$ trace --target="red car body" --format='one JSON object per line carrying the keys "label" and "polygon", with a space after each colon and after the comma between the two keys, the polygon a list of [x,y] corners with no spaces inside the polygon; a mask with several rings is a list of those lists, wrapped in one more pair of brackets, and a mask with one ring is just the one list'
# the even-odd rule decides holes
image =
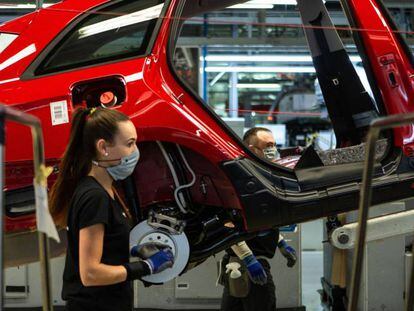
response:
{"label": "red car body", "polygon": [[[74,102],[74,92],[79,85],[87,85],[102,81],[118,81],[125,91],[124,101],[112,109],[118,109],[130,116],[138,131],[138,142],[142,155],[134,176],[133,198],[143,218],[149,209],[168,206],[174,208],[173,177],[156,143],[161,142],[170,149],[171,154],[178,155],[176,145],[181,146],[196,177],[196,182],[187,192],[187,200],[195,210],[203,209],[203,215],[195,221],[192,235],[207,229],[205,223],[219,214],[220,223],[233,220],[237,227],[204,234],[204,238],[194,236],[191,261],[201,260],[256,232],[278,226],[296,223],[355,209],[358,201],[358,184],[361,180],[362,163],[336,165],[328,169],[322,165],[311,164],[298,167],[285,160],[275,164],[256,158],[234,134],[177,76],[171,64],[171,56],[181,19],[197,14],[232,4],[238,1],[209,1],[209,4],[188,4],[191,14],[186,14],[183,0],[170,0],[165,2],[161,18],[157,22],[146,52],[142,55],[46,74],[36,75],[35,70],[40,63],[64,37],[66,31],[78,23],[85,15],[92,14],[111,2],[99,0],[65,0],[55,5],[29,14],[0,26],[0,33],[11,33],[19,35],[0,55],[0,103],[33,114],[42,120],[47,164],[57,167],[68,141],[70,122],[52,126],[50,102],[66,101],[69,115],[83,102]],[[363,55],[364,64],[370,73],[371,84],[376,85],[380,116],[414,111],[414,69],[411,55],[399,37],[379,0],[343,0],[343,5],[353,28]],[[384,202],[412,196],[411,186],[414,176],[410,162],[414,146],[414,131],[411,125],[393,130],[386,156],[383,160],[383,168],[374,184],[374,202]],[[24,205],[31,200],[33,174],[31,135],[27,128],[8,123],[6,136],[6,204]],[[6,219],[6,230],[10,234],[35,228],[35,213],[9,213]],[[190,172],[184,168],[181,175],[183,181],[191,179]],[[49,181],[53,183],[58,168]]]}

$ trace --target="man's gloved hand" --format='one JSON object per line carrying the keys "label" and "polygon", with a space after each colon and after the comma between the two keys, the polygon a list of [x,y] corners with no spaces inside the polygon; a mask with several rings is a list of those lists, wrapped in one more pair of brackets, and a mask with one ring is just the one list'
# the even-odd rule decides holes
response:
{"label": "man's gloved hand", "polygon": [[249,255],[243,259],[244,264],[247,266],[248,274],[251,281],[256,284],[261,285],[265,285],[267,282],[267,276],[265,271],[262,265],[256,258],[254,255]]}
{"label": "man's gloved hand", "polygon": [[287,260],[287,266],[291,268],[292,267],[296,264],[297,259],[296,252],[292,247],[288,245],[284,239],[282,239],[278,244],[278,248],[279,248],[282,254]]}
{"label": "man's gloved hand", "polygon": [[172,252],[170,247],[160,243],[154,242],[152,243],[146,243],[136,246],[131,249],[131,255],[137,257],[141,258],[150,268],[152,274],[161,272],[168,268],[172,267],[174,263],[174,256]]}

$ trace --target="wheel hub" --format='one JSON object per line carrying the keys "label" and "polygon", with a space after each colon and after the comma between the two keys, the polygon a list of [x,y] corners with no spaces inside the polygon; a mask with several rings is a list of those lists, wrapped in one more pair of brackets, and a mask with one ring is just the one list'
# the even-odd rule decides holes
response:
{"label": "wheel hub", "polygon": [[143,277],[142,279],[150,283],[164,283],[175,278],[183,271],[187,264],[189,257],[190,249],[187,237],[184,232],[179,234],[173,234],[164,229],[154,228],[148,225],[147,221],[143,221],[133,228],[130,233],[130,249],[138,244],[141,244],[149,242],[158,242],[170,247],[174,256],[174,265],[171,267],[159,273]]}

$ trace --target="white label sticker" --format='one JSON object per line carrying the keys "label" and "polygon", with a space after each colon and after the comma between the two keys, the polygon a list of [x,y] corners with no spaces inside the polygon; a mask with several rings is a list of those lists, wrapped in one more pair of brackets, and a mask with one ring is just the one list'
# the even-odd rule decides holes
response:
{"label": "white label sticker", "polygon": [[51,116],[52,124],[53,126],[68,123],[69,121],[67,103],[66,99],[62,101],[54,102],[50,103]]}

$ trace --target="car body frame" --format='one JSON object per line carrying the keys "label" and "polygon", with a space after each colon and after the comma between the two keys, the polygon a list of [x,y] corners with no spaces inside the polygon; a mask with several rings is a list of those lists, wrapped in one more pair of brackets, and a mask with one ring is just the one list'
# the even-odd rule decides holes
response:
{"label": "car body frame", "polygon": [[[370,121],[375,117],[412,112],[414,99],[414,64],[411,53],[379,0],[341,0],[342,5],[350,23],[375,99],[369,97],[363,88],[322,2],[318,0],[299,0],[298,4],[312,56],[337,139],[337,149],[322,154],[309,147],[300,158],[287,158],[271,163],[254,155],[232,131],[175,72],[172,59],[179,34],[185,20],[193,16],[244,1],[216,0],[191,1],[187,0],[143,1],[66,0],[47,8],[41,9],[0,26],[0,33],[15,36],[12,41],[0,54],[0,103],[32,114],[42,120],[47,164],[56,168],[49,181],[51,186],[59,170],[59,163],[68,141],[71,115],[78,106],[98,107],[100,95],[108,90],[117,95],[118,102],[112,107],[128,115],[136,127],[142,157],[133,176],[120,185],[137,222],[158,215],[168,216],[172,227],[176,221],[185,221],[184,230],[191,244],[190,267],[242,240],[268,229],[334,215],[357,209],[363,167],[364,139]],[[11,238],[22,232],[31,232],[36,226],[34,212],[26,208],[33,205],[33,169],[30,131],[21,126],[9,123],[6,134],[6,231]],[[373,204],[412,197],[414,177],[413,167],[414,129],[412,124],[385,132],[379,152],[373,183]],[[158,18],[144,19],[135,31],[142,34],[140,42],[130,51],[117,53],[105,46],[107,38],[91,26],[105,27],[105,21],[131,14],[141,6],[155,10]],[[10,265],[22,262],[10,255]],[[345,160],[334,163],[327,161],[334,157]],[[105,14],[111,17],[99,20]],[[135,27],[133,23],[122,27]]]}

